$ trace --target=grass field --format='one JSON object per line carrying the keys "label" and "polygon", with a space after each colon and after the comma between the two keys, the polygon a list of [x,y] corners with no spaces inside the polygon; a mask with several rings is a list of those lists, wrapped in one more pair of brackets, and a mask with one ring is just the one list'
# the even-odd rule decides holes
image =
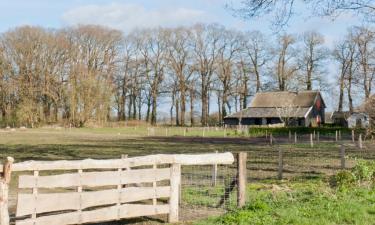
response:
{"label": "grass field", "polygon": [[[308,136],[299,136],[300,143],[296,144],[288,144],[288,137],[275,135],[276,145],[269,146],[269,139],[263,136],[247,137],[233,130],[228,130],[224,139],[223,130],[213,129],[205,131],[204,138],[200,135],[201,127],[195,130],[185,131],[185,138],[181,128],[171,128],[165,133],[165,128],[160,128],[154,136],[150,134],[146,127],[129,127],[131,128],[63,129],[55,129],[51,128],[8,131],[0,130],[0,157],[13,156],[16,162],[30,160],[49,160],[95,158],[99,159],[114,158],[120,158],[122,154],[136,156],[162,153],[166,154],[187,153],[222,152],[226,151],[235,152],[244,151],[248,152],[249,203],[245,209],[229,213],[222,217],[202,221],[197,223],[204,224],[313,224],[316,220],[321,224],[374,224],[375,202],[374,190],[368,187],[360,187],[348,192],[338,192],[329,186],[328,177],[340,171],[340,144],[346,144],[346,165],[351,168],[355,163],[356,158],[375,160],[375,148],[373,142],[365,142],[365,148],[360,150],[348,139],[344,142],[335,142],[332,134],[321,137],[322,141],[310,147]],[[204,186],[197,185],[191,189],[188,185],[183,191],[184,218],[189,220],[202,218],[223,213],[222,209],[211,209],[212,207],[187,213],[195,205],[215,205],[218,196],[222,195],[223,188],[206,190]],[[276,181],[279,155],[280,148],[283,152],[284,160],[284,181]],[[110,225],[136,222],[149,224],[162,222],[163,220],[142,219],[111,223]],[[195,172],[210,174],[210,168],[202,172],[200,168],[195,168]],[[229,166],[226,170],[234,174],[234,168]],[[11,193],[14,199],[17,193]],[[258,222],[255,218],[262,218]]]}

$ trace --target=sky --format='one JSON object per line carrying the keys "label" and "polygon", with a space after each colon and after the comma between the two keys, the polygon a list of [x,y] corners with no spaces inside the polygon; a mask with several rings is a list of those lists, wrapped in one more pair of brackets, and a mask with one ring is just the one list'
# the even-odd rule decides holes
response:
{"label": "sky", "polygon": [[[111,0],[107,1],[103,0],[0,0],[0,32],[4,32],[15,27],[25,25],[32,25],[41,26],[47,28],[58,28],[80,24],[98,24],[107,26],[121,30],[126,33],[135,28],[152,27],[172,27],[182,25],[188,25],[200,22],[205,23],[219,23],[224,25],[229,28],[233,28],[243,30],[259,30],[270,36],[274,34],[271,27],[270,20],[267,16],[252,20],[245,21],[238,17],[234,17],[232,12],[224,6],[228,3],[237,4],[242,0]],[[360,25],[360,23],[355,17],[348,14],[339,17],[333,21],[327,18],[323,18],[311,17],[311,11],[301,6],[298,6],[298,12],[291,20],[289,25],[285,30],[290,33],[299,34],[309,30],[314,30],[322,33],[325,37],[327,46],[332,48],[335,42],[344,37],[348,27],[355,25]],[[328,75],[332,80],[335,76],[335,68],[331,64]]]}

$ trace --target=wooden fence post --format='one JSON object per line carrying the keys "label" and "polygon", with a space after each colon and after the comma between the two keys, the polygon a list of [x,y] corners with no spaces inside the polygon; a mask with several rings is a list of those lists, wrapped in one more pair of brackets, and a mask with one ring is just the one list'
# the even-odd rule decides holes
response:
{"label": "wooden fence post", "polygon": [[291,138],[292,134],[291,136],[291,131],[289,129],[289,140],[288,138],[290,144],[291,142],[292,137]]}
{"label": "wooden fence post", "polygon": [[335,140],[337,143],[338,139],[338,131],[336,129],[335,134]]}
{"label": "wooden fence post", "polygon": [[169,215],[168,219],[169,223],[175,223],[179,221],[179,203],[181,179],[181,165],[179,164],[172,164],[171,167],[170,191],[169,207],[170,207],[169,211]]}
{"label": "wooden fence post", "polygon": [[311,132],[310,137],[310,145],[312,149],[314,146],[313,139],[313,135]]}
{"label": "wooden fence post", "polygon": [[202,137],[205,137],[205,127],[203,127],[202,133]]}
{"label": "wooden fence post", "polygon": [[[217,164],[213,164],[212,171],[212,186],[216,186],[217,182],[217,178],[218,166]],[[215,153],[218,153],[218,151],[215,151]]]}
{"label": "wooden fence post", "polygon": [[339,140],[342,140],[341,131],[342,130],[337,131],[339,132]]}
{"label": "wooden fence post", "polygon": [[247,176],[247,165],[246,167],[247,161],[247,153],[245,152],[241,152],[239,154],[238,152],[237,165],[238,172],[237,170],[238,182],[237,202],[237,206],[241,209],[244,205],[245,207],[246,200],[246,196]]}
{"label": "wooden fence post", "polygon": [[341,145],[340,147],[340,151],[341,165],[341,169],[345,169],[345,149],[344,145]]}
{"label": "wooden fence post", "polygon": [[353,129],[351,133],[352,133],[352,142],[355,143],[355,131]]}
{"label": "wooden fence post", "polygon": [[270,135],[270,145],[273,145],[273,136],[271,132]]}
{"label": "wooden fence post", "polygon": [[2,177],[1,175],[0,180],[0,225],[9,225],[9,219],[8,202],[9,184],[11,179],[12,165],[14,161],[14,159],[8,156],[4,164]]}
{"label": "wooden fence post", "polygon": [[316,137],[316,131],[314,129],[313,134],[313,138],[315,141]]}
{"label": "wooden fence post", "polygon": [[294,143],[297,144],[297,135],[295,131],[294,136]]}
{"label": "wooden fence post", "polygon": [[361,150],[363,148],[362,139],[362,134],[359,134],[358,145]]}
{"label": "wooden fence post", "polygon": [[318,130],[317,135],[317,142],[319,145],[320,141],[320,132]]}
{"label": "wooden fence post", "polygon": [[278,161],[278,179],[281,180],[283,179],[283,152],[282,148],[279,148],[278,151],[278,156],[279,154]]}

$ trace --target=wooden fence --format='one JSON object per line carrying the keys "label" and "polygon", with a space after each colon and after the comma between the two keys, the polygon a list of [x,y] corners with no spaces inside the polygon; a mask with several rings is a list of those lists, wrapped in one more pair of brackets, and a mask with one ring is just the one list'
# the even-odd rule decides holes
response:
{"label": "wooden fence", "polygon": [[181,175],[181,165],[233,164],[234,158],[231,153],[218,153],[214,154],[188,155],[155,155],[131,158],[108,160],[56,161],[46,162],[31,161],[13,164],[13,159],[9,157],[0,170],[3,174],[0,183],[0,225],[9,225],[8,198],[8,189],[10,181],[11,172],[32,171],[33,175],[19,175],[18,194],[15,225],[58,225],[79,224],[110,221],[143,216],[150,216],[162,214],[168,214],[169,222],[178,222]]}

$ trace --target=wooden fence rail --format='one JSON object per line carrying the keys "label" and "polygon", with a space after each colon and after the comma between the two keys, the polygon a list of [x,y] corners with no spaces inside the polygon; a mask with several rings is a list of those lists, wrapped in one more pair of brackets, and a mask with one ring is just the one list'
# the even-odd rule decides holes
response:
{"label": "wooden fence rail", "polygon": [[[139,157],[108,160],[94,160],[90,159],[75,161],[31,161],[12,164],[13,160],[9,157],[1,170],[3,175],[0,181],[0,225],[9,225],[9,217],[7,201],[8,197],[8,189],[11,171],[33,171],[33,175],[20,175],[18,182],[18,194],[15,225],[59,225],[80,224],[109,221],[135,217],[168,214],[169,222],[178,222],[178,214],[180,194],[181,176],[181,165],[198,165],[231,164],[235,161],[232,153],[216,153],[214,154],[186,155],[155,155]],[[52,174],[40,175],[39,171],[56,171]],[[164,199],[169,199],[167,205]]]}

